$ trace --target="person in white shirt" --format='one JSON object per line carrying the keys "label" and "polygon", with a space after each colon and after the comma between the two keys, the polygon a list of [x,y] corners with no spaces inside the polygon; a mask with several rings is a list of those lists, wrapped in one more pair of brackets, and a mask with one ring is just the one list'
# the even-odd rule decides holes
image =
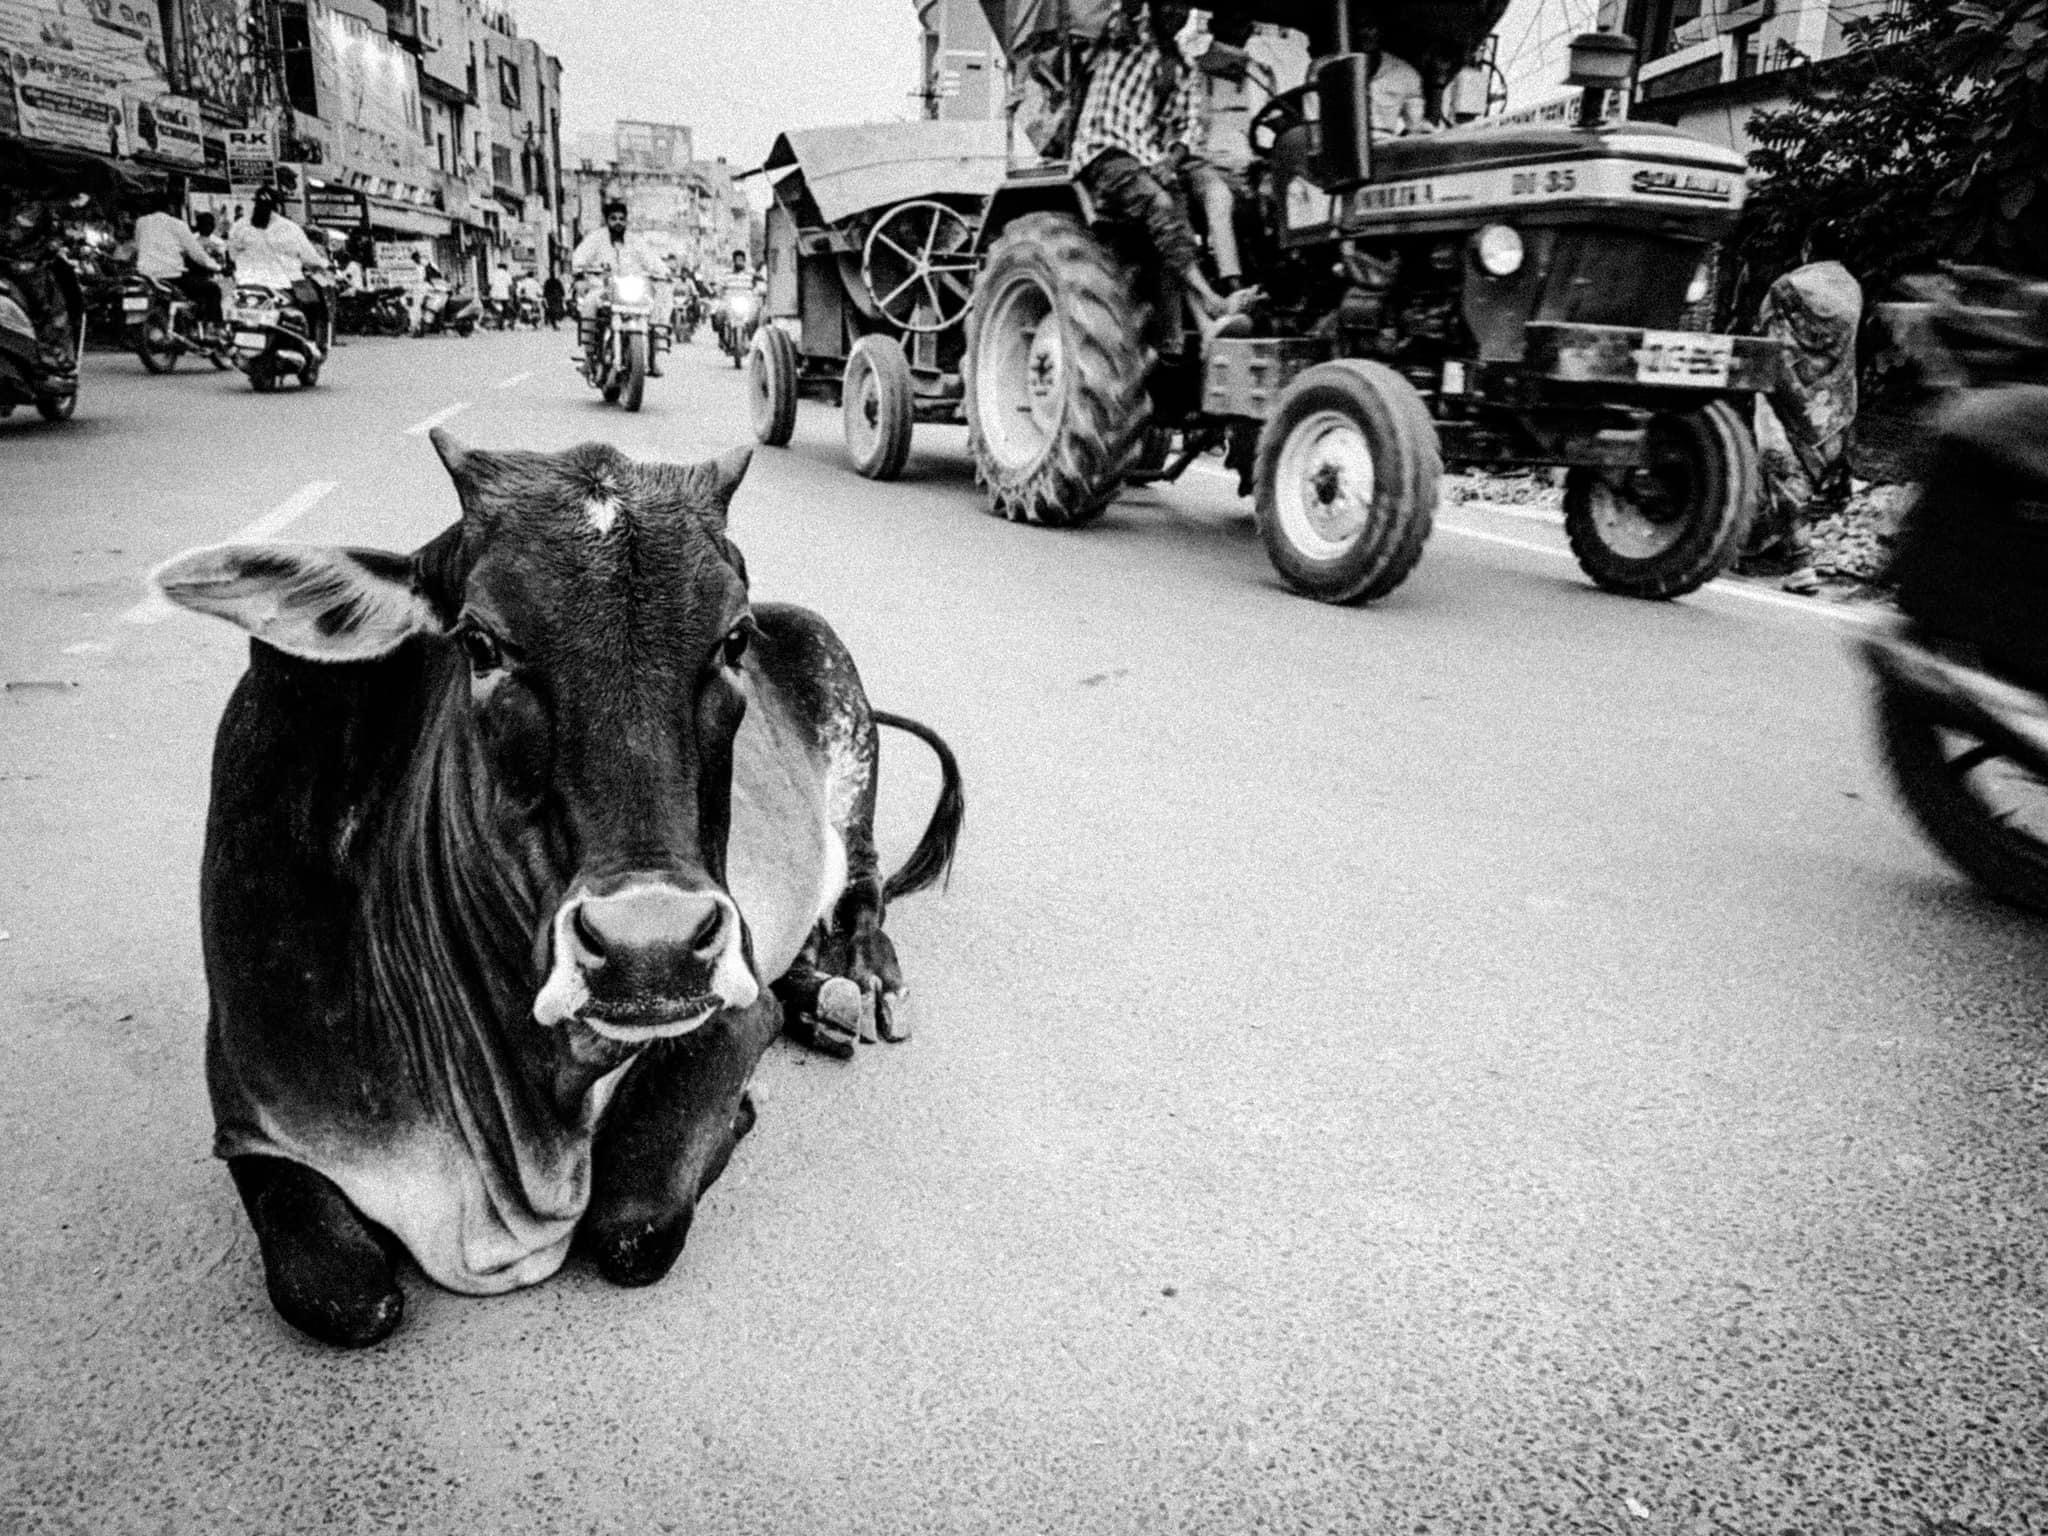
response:
{"label": "person in white shirt", "polygon": [[288,296],[305,311],[313,336],[327,336],[328,308],[323,291],[307,279],[307,272],[329,268],[328,256],[310,241],[301,227],[281,212],[282,195],[267,185],[256,193],[250,217],[232,230],[228,247],[239,283],[270,288]]}
{"label": "person in white shirt", "polygon": [[211,277],[221,268],[185,221],[171,211],[171,200],[164,198],[135,221],[136,271],[144,276],[176,288],[192,301],[205,324],[218,325],[223,319],[220,290]]}

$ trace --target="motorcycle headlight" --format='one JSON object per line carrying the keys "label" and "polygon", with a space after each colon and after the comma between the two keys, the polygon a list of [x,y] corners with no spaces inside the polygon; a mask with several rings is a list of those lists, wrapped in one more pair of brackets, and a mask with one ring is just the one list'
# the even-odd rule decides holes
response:
{"label": "motorcycle headlight", "polygon": [[648,279],[639,275],[620,275],[614,278],[614,297],[617,302],[638,304],[646,302],[649,297]]}
{"label": "motorcycle headlight", "polygon": [[1710,259],[1703,259],[1696,270],[1685,293],[1685,302],[1689,305],[1698,304],[1708,296],[1712,285],[1712,265]]}
{"label": "motorcycle headlight", "polygon": [[1525,245],[1519,233],[1509,225],[1491,224],[1482,227],[1474,237],[1475,256],[1482,270],[1493,277],[1505,278],[1519,271],[1525,260]]}

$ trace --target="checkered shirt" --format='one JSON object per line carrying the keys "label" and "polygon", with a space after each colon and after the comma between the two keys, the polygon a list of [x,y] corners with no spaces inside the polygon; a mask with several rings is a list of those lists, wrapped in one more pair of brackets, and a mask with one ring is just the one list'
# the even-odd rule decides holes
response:
{"label": "checkered shirt", "polygon": [[1184,139],[1196,114],[1198,84],[1194,70],[1186,70],[1162,113],[1159,106],[1164,61],[1157,46],[1147,37],[1129,45],[1104,47],[1094,61],[1073,142],[1071,160],[1076,169],[1084,169],[1105,152],[1123,150],[1150,168],[1160,162],[1169,146]]}

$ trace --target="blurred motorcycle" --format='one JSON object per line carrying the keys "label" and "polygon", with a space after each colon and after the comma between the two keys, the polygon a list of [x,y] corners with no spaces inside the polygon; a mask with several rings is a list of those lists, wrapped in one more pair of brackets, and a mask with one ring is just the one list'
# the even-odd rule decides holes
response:
{"label": "blurred motorcycle", "polygon": [[[76,273],[55,237],[27,216],[0,234],[0,418],[11,414],[20,405],[31,404],[47,422],[67,421],[75,413],[87,319],[86,299]],[[63,303],[70,354],[64,367],[43,350],[35,322],[44,304],[53,308]]]}
{"label": "blurred motorcycle", "polygon": [[761,295],[750,288],[730,290],[721,296],[717,313],[716,324],[722,348],[732,360],[736,369],[742,366],[750,348],[753,336],[759,326],[762,308]]}
{"label": "blurred motorcycle", "polygon": [[2048,915],[2048,384],[2048,285],[1981,268],[1951,268],[1944,278],[1917,281],[1914,301],[1880,309],[1938,395],[1930,413],[1915,499],[1902,522],[1889,571],[1902,621],[1863,640],[1861,650],[1874,678],[1878,731],[1889,773],[1910,817],[1944,857],[1988,891],[2017,905]]}

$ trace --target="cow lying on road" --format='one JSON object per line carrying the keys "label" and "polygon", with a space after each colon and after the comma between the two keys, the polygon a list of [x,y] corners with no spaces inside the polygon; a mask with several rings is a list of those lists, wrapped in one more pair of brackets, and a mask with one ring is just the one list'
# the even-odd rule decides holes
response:
{"label": "cow lying on road", "polygon": [[[661,1279],[681,1251],[697,1202],[754,1120],[746,1084],[783,1020],[823,1045],[837,1041],[819,994],[863,989],[879,1034],[898,1038],[901,973],[881,923],[887,901],[932,884],[948,868],[964,814],[957,766],[942,740],[922,725],[871,711],[850,656],[821,617],[790,605],[750,605],[744,561],[726,535],[727,508],[748,463],[744,451],[698,466],[634,463],[602,444],[552,454],[472,451],[434,434],[460,495],[461,520],[413,555],[271,544],[200,549],[170,561],[155,578],[169,600],[249,630],[251,658],[218,730],[202,886],[202,924],[210,997],[208,1069],[217,1140],[258,1238],[273,1304],[295,1326],[336,1345],[365,1345],[387,1336],[402,1315],[394,1239],[435,1282],[465,1293],[496,1293],[548,1278],[579,1236],[605,1275],[628,1286]],[[940,804],[905,867],[883,882],[872,837],[878,722],[913,732],[939,755]]]}

